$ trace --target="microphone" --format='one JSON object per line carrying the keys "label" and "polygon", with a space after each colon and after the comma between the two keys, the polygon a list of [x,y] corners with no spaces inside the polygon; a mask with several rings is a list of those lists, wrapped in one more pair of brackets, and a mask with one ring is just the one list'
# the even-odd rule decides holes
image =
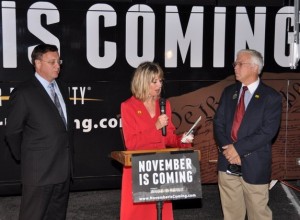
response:
{"label": "microphone", "polygon": [[[165,114],[166,112],[166,100],[164,98],[160,98],[159,102],[160,108],[160,112],[161,114]],[[162,127],[162,135],[165,136],[166,136],[166,126]]]}

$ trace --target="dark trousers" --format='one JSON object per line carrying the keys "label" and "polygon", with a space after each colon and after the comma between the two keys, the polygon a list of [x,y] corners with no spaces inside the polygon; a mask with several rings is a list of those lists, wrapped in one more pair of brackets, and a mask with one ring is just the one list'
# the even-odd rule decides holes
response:
{"label": "dark trousers", "polygon": [[21,205],[19,217],[20,220],[65,220],[69,197],[69,191],[70,181],[58,184],[42,186],[30,186],[22,185],[22,192]]}

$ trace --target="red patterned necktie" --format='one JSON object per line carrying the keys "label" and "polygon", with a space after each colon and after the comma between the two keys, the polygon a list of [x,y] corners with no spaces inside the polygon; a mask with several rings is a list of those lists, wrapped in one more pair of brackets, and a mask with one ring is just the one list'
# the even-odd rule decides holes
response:
{"label": "red patterned necktie", "polygon": [[243,116],[245,112],[244,96],[247,89],[249,88],[247,86],[243,86],[243,90],[240,97],[238,105],[237,105],[235,113],[234,118],[233,124],[231,132],[231,136],[234,142],[238,141],[237,140],[237,133],[241,123]]}

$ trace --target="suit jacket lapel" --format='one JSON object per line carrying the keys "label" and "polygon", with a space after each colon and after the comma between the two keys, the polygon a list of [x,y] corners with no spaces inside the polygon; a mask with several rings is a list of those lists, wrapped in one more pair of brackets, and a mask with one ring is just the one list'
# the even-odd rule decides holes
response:
{"label": "suit jacket lapel", "polygon": [[253,114],[256,114],[257,109],[261,107],[259,106],[262,106],[261,101],[264,99],[260,98],[262,93],[263,95],[263,90],[264,90],[262,82],[260,82],[257,88],[251,98],[251,100],[250,100],[244,115],[241,123],[240,130],[242,130],[245,123],[249,123],[250,119]]}
{"label": "suit jacket lapel", "polygon": [[252,110],[254,109],[252,108],[257,108],[257,104],[259,103],[261,99],[258,98],[262,95],[259,94],[263,94],[263,86],[262,82],[260,82],[257,88],[251,98],[251,99],[248,104],[247,109],[246,109],[244,117],[245,117],[249,114],[251,114],[248,112],[256,112]]}
{"label": "suit jacket lapel", "polygon": [[229,112],[231,113],[230,118],[230,119],[233,123],[234,117],[235,112],[239,97],[239,92],[241,87],[241,83],[236,83],[236,85],[237,86],[233,87],[232,94],[230,96],[230,101],[231,101],[230,105],[229,105],[231,109],[230,110]]}
{"label": "suit jacket lapel", "polygon": [[62,96],[63,97],[66,108],[67,117],[67,121],[68,127],[71,122],[69,120],[70,116],[69,118],[70,114],[69,111],[70,109],[69,102],[70,104],[69,99],[68,92],[61,84],[59,80],[56,80],[58,86]]}
{"label": "suit jacket lapel", "polygon": [[36,86],[39,91],[39,92],[48,103],[56,109],[56,107],[51,98],[48,94],[47,92],[42,85],[36,78],[35,76],[33,79],[33,82],[35,86]]}

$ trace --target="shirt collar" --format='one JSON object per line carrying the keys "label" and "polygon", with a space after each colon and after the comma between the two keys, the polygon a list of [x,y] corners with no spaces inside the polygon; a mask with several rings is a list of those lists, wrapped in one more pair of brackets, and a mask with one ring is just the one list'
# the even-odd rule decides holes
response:
{"label": "shirt collar", "polygon": [[50,83],[54,83],[55,86],[57,86],[56,83],[56,81],[54,80],[51,82],[48,81],[41,76],[37,73],[35,73],[35,76],[43,86],[43,87],[47,88]]}
{"label": "shirt collar", "polygon": [[[259,78],[254,82],[252,83],[247,86],[248,87],[248,91],[252,94],[254,93],[258,86],[260,81],[260,78]],[[242,84],[242,87],[246,85]]]}

